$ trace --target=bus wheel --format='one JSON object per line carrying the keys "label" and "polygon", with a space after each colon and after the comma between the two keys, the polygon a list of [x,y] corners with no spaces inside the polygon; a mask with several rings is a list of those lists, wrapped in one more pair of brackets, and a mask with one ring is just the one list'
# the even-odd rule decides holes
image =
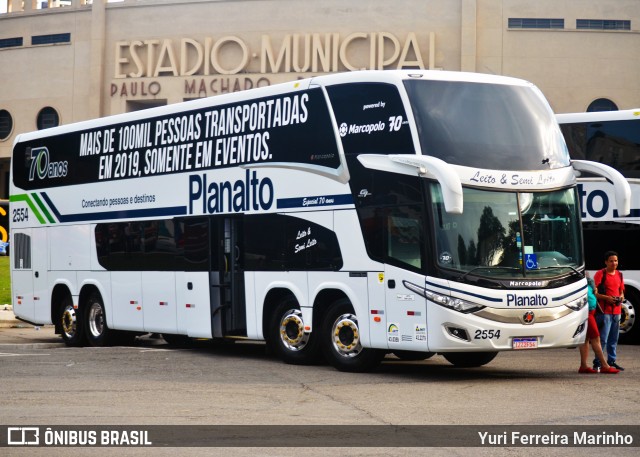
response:
{"label": "bus wheel", "polygon": [[352,372],[366,372],[375,369],[385,355],[385,351],[369,348],[364,348],[361,343],[358,321],[351,304],[347,299],[341,299],[332,304],[326,314],[322,331],[322,344],[326,359],[332,366],[341,371]]}
{"label": "bus wheel", "polygon": [[317,333],[304,332],[304,323],[302,315],[297,302],[294,297],[288,297],[279,304],[272,316],[269,326],[268,340],[270,349],[282,360],[286,363],[291,364],[311,364],[317,362],[320,354]]}
{"label": "bus wheel", "polygon": [[95,347],[104,346],[109,343],[111,331],[107,328],[104,306],[101,297],[97,292],[90,295],[90,296],[84,311],[86,318],[85,324],[87,340],[90,345]]}
{"label": "bus wheel", "polygon": [[619,340],[622,344],[640,344],[640,321],[636,317],[636,310],[639,305],[640,307],[640,298],[639,294],[630,288],[625,293],[626,300],[622,303]]}
{"label": "bus wheel", "polygon": [[442,354],[445,359],[456,367],[477,367],[482,366],[492,361],[496,356],[498,352],[476,352],[464,353],[460,352],[456,353],[452,352],[453,353],[444,353]]}
{"label": "bus wheel", "polygon": [[395,355],[399,359],[405,361],[417,361],[426,360],[432,357],[435,354],[432,352],[422,352],[412,351],[399,350],[393,351],[393,355]]}
{"label": "bus wheel", "polygon": [[60,305],[59,321],[63,340],[69,346],[79,346],[83,344],[83,328],[78,311],[74,307],[70,297],[65,297],[62,301]]}

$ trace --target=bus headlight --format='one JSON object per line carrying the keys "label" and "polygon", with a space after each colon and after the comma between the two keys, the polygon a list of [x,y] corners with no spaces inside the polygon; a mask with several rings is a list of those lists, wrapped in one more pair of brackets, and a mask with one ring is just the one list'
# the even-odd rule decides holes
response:
{"label": "bus headlight", "polygon": [[409,289],[430,300],[439,305],[465,314],[472,313],[484,309],[485,306],[474,303],[458,298],[451,297],[430,291],[425,288],[416,285],[408,281],[403,281],[404,286]]}
{"label": "bus headlight", "polygon": [[574,311],[579,311],[586,306],[588,302],[586,296],[583,297],[568,303],[564,305]]}
{"label": "bus headlight", "polygon": [[464,300],[459,298],[449,297],[439,294],[434,293],[426,290],[426,298],[427,298],[437,304],[450,309],[466,314],[476,312],[486,307]]}

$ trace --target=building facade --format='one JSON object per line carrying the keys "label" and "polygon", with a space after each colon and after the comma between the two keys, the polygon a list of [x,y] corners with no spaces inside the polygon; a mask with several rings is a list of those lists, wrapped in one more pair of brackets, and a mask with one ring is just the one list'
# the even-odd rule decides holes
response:
{"label": "building facade", "polygon": [[288,81],[325,73],[366,69],[420,68],[478,72],[519,77],[533,82],[544,92],[555,112],[640,108],[640,0],[351,0],[320,0],[309,3],[291,0],[128,0],[106,3],[102,0],[0,0],[0,199],[8,196],[9,164],[13,141],[17,134],[51,126]]}

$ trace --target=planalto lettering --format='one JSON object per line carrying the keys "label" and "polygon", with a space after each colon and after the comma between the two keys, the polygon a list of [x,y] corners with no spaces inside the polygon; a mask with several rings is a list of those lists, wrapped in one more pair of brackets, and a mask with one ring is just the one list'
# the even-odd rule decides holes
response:
{"label": "planalto lettering", "polygon": [[527,295],[523,296],[515,294],[507,294],[507,306],[514,306],[518,307],[531,306],[546,306],[548,303],[548,298],[544,296],[539,294]]}
{"label": "planalto lettering", "polygon": [[233,182],[227,181],[207,183],[207,174],[189,176],[189,214],[194,214],[194,209],[201,205],[201,213],[206,214],[266,210],[270,209],[274,200],[274,191],[273,182],[268,177],[259,178],[256,171],[246,170],[245,179],[240,179]]}

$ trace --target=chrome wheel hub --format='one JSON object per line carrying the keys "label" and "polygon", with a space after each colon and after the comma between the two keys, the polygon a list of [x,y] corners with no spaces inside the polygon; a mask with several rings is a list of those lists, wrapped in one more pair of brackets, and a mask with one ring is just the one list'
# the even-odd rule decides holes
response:
{"label": "chrome wheel hub", "polygon": [[355,315],[351,314],[344,314],[335,321],[332,328],[333,341],[333,345],[338,354],[344,357],[356,357],[363,349],[360,341],[358,324]]}
{"label": "chrome wheel hub", "polygon": [[89,320],[88,318],[89,325],[89,330],[94,337],[98,337],[103,334],[104,328],[104,317],[102,307],[98,303],[94,303],[90,305],[89,312]]}
{"label": "chrome wheel hub", "polygon": [[280,324],[280,338],[282,343],[288,350],[295,351],[300,351],[306,346],[309,340],[309,334],[304,332],[304,324],[301,311],[296,309],[290,309],[283,317]]}
{"label": "chrome wheel hub", "polygon": [[61,319],[62,327],[65,337],[69,338],[73,338],[75,336],[77,329],[76,315],[76,311],[72,305],[66,305],[63,311]]}

